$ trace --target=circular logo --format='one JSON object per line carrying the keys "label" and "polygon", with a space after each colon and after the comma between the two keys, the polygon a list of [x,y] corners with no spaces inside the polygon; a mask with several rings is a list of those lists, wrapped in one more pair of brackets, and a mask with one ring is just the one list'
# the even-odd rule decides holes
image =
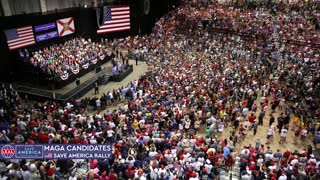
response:
{"label": "circular logo", "polygon": [[14,156],[15,152],[15,150],[13,146],[9,145],[4,145],[1,149],[1,155],[5,158],[10,158]]}
{"label": "circular logo", "polygon": [[68,23],[64,23],[64,26],[63,27],[65,31],[69,30],[69,24]]}
{"label": "circular logo", "polygon": [[144,14],[147,15],[149,14],[150,8],[150,0],[144,0]]}

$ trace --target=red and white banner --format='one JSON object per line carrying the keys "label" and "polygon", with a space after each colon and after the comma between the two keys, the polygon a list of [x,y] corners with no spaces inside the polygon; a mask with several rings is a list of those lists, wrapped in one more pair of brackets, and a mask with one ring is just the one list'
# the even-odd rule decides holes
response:
{"label": "red and white banner", "polygon": [[89,65],[89,63],[85,63],[87,64],[83,64],[82,66],[84,69],[88,69]]}
{"label": "red and white banner", "polygon": [[97,58],[94,58],[91,60],[92,64],[96,64],[98,60]]}
{"label": "red and white banner", "polygon": [[61,80],[67,80],[69,76],[68,72],[64,71],[62,75],[61,73],[60,76]]}
{"label": "red and white banner", "polygon": [[58,29],[58,32],[60,37],[74,33],[75,31],[74,19],[73,17],[69,17],[69,18],[60,19],[56,21]]}
{"label": "red and white banner", "polygon": [[99,53],[99,58],[100,60],[104,60],[105,58],[105,56],[102,52],[100,55]]}
{"label": "red and white banner", "polygon": [[72,68],[71,69],[73,73],[74,74],[78,74],[80,71],[80,69],[78,65],[77,65]]}

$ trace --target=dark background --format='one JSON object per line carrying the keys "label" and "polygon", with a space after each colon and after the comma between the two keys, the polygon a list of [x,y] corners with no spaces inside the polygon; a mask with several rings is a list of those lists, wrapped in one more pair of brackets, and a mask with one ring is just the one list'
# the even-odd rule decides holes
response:
{"label": "dark background", "polygon": [[110,34],[99,35],[95,32],[98,28],[95,8],[88,8],[80,7],[49,13],[45,15],[41,14],[26,14],[7,17],[0,17],[0,22],[1,26],[0,31],[0,81],[5,82],[11,82],[31,79],[33,68],[29,65],[24,63],[19,57],[18,50],[13,50],[9,51],[3,30],[13,28],[24,27],[22,26],[31,25],[33,26],[53,22],[59,19],[70,17],[74,17],[75,29],[75,33],[63,37],[59,37],[37,43],[34,45],[26,47],[30,52],[53,44],[60,43],[75,37],[79,37],[90,38],[97,41],[102,38],[106,38],[110,39],[118,37],[126,37],[130,35],[135,35],[139,34],[139,26],[140,28],[140,34],[147,34],[151,32],[156,21],[165,13],[173,9],[173,6],[177,7],[179,0],[150,0],[150,10],[148,15],[143,14],[143,0],[132,0],[130,3],[131,31],[114,33]]}

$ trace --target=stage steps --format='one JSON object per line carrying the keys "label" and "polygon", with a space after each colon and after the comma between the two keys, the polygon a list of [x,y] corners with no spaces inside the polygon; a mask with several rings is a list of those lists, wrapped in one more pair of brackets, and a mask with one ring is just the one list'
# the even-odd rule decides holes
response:
{"label": "stage steps", "polygon": [[101,84],[104,85],[108,84],[110,80],[110,77],[112,76],[108,75],[109,76],[104,75],[101,79]]}
{"label": "stage steps", "polygon": [[[109,79],[110,77],[109,72],[110,74],[111,69],[109,68],[104,68],[94,76],[82,83],[80,85],[64,94],[58,98],[58,100],[63,101],[67,101],[71,99],[72,98],[82,97],[84,95],[95,87],[95,82],[97,82],[99,78],[99,77],[103,77],[103,79]],[[106,85],[109,82],[105,82]]]}
{"label": "stage steps", "polygon": [[[16,84],[12,84],[13,88],[18,92],[20,96],[23,95],[28,95],[29,98],[34,98],[32,97],[47,99],[52,99],[53,97],[53,92],[51,91],[35,88],[30,87]],[[55,93],[55,97],[56,99],[61,97],[62,95],[63,94]],[[8,83],[2,83],[0,84],[4,84],[6,88],[9,88],[10,84]]]}

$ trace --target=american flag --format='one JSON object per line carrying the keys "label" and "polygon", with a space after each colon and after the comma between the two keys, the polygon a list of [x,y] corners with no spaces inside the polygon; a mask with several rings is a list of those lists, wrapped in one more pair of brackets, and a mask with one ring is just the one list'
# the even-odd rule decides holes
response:
{"label": "american flag", "polygon": [[48,153],[48,154],[43,157],[45,158],[53,158],[53,153]]}
{"label": "american flag", "polygon": [[34,44],[35,44],[34,36],[32,26],[25,26],[27,27],[16,28],[5,30],[4,31],[7,41],[9,49],[11,50],[16,49]]}
{"label": "american flag", "polygon": [[106,7],[105,12],[104,23],[102,26],[101,25],[97,31],[98,34],[111,33],[109,32],[123,31],[130,30],[130,10],[129,6],[115,6],[111,7]]}

